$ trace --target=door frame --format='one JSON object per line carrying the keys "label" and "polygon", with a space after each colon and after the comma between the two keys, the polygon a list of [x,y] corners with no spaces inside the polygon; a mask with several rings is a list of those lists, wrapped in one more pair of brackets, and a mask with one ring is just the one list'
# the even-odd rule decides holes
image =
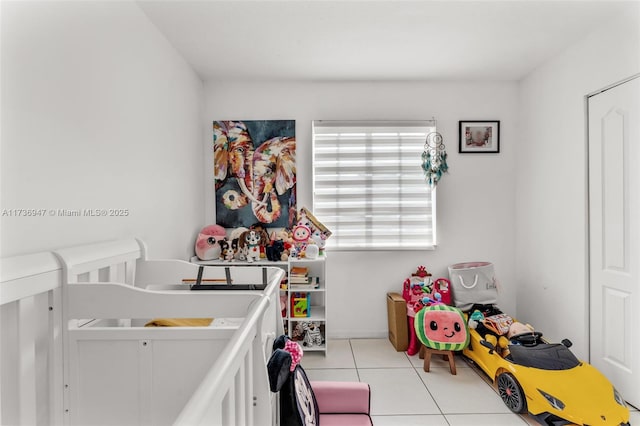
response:
{"label": "door frame", "polygon": [[589,99],[592,97],[631,81],[640,77],[640,72],[633,75],[589,93],[584,97],[585,115],[584,125],[585,139],[585,178],[586,186],[585,184],[586,193],[585,202],[586,224],[585,222],[586,248],[585,252],[586,260],[585,264],[587,281],[586,290],[586,313],[585,324],[587,324],[587,348],[588,362],[591,363],[591,280],[591,254],[590,207],[591,203],[590,196],[590,190],[591,186],[590,177],[590,167],[589,144],[590,140],[589,127]]}

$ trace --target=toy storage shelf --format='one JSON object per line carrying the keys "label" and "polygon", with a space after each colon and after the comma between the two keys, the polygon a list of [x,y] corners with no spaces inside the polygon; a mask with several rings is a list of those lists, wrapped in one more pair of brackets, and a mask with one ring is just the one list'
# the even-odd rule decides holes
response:
{"label": "toy storage shelf", "polygon": [[[217,259],[202,261],[195,256],[190,259],[191,263],[210,266],[237,266],[254,267],[271,266],[285,269],[290,278],[291,267],[308,267],[310,277],[315,284],[291,284],[280,289],[282,295],[286,296],[286,309],[283,318],[287,335],[300,343],[305,351],[311,351],[322,352],[326,355],[327,346],[326,339],[327,312],[326,307],[327,300],[326,271],[326,254],[315,259],[301,258],[291,258],[287,261],[274,261],[262,260],[251,262],[237,260],[232,262]],[[321,345],[305,346],[303,341],[293,335],[296,323],[308,321],[319,323],[325,343]],[[308,297],[309,316],[296,317],[292,315],[291,304],[291,297],[297,293],[305,293]]]}
{"label": "toy storage shelf", "polygon": [[[323,352],[326,356],[327,346],[326,338],[327,328],[327,312],[326,308],[327,300],[326,266],[326,253],[315,259],[301,258],[303,259],[293,258],[288,259],[288,272],[289,282],[291,279],[291,270],[295,267],[302,267],[307,268],[309,276],[313,284],[289,284],[287,288],[281,288],[281,294],[286,295],[286,314],[284,318],[287,333],[292,339],[297,340],[303,347],[304,351],[312,351]],[[296,325],[303,322],[313,322],[320,326],[321,333],[323,337],[324,343],[320,345],[314,344],[310,346],[305,343],[295,332]],[[308,316],[294,316],[292,310],[292,298],[300,294],[306,294],[306,304],[308,312]]]}
{"label": "toy storage shelf", "polygon": [[192,263],[201,265],[210,266],[214,265],[217,266],[270,266],[279,267],[283,269],[287,269],[288,263],[287,261],[278,261],[260,260],[252,262],[243,261],[235,260],[231,262],[223,260],[213,259],[215,260],[200,260],[197,256],[193,256],[190,261]]}

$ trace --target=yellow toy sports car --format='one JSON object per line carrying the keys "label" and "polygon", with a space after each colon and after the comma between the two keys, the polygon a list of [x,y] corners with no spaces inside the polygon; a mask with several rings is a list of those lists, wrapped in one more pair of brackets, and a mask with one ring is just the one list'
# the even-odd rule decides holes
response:
{"label": "yellow toy sports car", "polygon": [[509,339],[489,333],[481,335],[476,329],[470,328],[470,344],[464,349],[463,354],[480,368],[493,380],[502,399],[509,409],[516,413],[529,413],[541,423],[549,425],[562,425],[573,424],[594,426],[599,425],[629,425],[629,411],[624,400],[607,378],[595,368],[586,362],[578,360],[569,349],[571,343],[565,339],[562,344],[551,344],[542,339],[542,332],[531,331],[513,336]]}

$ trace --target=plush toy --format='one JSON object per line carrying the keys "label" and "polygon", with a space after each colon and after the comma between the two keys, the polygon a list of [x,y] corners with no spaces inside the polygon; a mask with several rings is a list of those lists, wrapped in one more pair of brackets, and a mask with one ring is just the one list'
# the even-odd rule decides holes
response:
{"label": "plush toy", "polygon": [[274,231],[271,236],[271,240],[269,244],[266,248],[266,255],[268,260],[273,261],[278,261],[282,260],[282,257],[285,250],[284,245],[284,239],[278,239]]}
{"label": "plush toy", "polygon": [[469,328],[476,329],[478,324],[484,320],[484,315],[478,310],[474,310],[472,314],[471,314],[469,318],[468,323]]}
{"label": "plush toy", "polygon": [[325,247],[327,238],[325,234],[320,231],[321,230],[315,229],[317,230],[313,230],[311,236],[311,240],[315,242],[315,243],[318,247],[319,251],[319,255],[321,256],[325,253],[324,252]]}
{"label": "plush toy", "polygon": [[294,327],[292,331],[292,338],[295,340],[302,340],[305,332],[303,328],[303,322],[297,322]]}
{"label": "plush toy", "polygon": [[239,239],[239,247],[244,250],[246,250],[247,255],[246,255],[248,263],[252,263],[260,259],[260,247],[265,245],[269,238],[267,234],[264,230],[260,231],[256,230],[248,230],[241,235]]}
{"label": "plush toy", "polygon": [[235,259],[242,261],[246,261],[246,249],[240,247],[239,243],[240,237],[244,232],[248,231],[248,228],[244,227],[240,227],[231,231],[229,235],[229,240],[231,241],[232,247],[234,250]]}
{"label": "plush toy", "polygon": [[266,251],[266,247],[270,245],[269,235],[265,227],[261,223],[257,223],[250,226],[249,229],[251,231],[255,231],[266,238],[262,238],[259,246],[260,252],[260,259],[267,259]]}
{"label": "plush toy", "polygon": [[222,260],[226,260],[227,258],[228,251],[230,250],[230,245],[227,239],[225,238],[223,239],[218,241],[218,244],[220,248],[219,259]]}
{"label": "plush toy", "polygon": [[232,245],[230,245],[227,249],[227,250],[224,256],[224,260],[228,262],[230,262],[234,260],[234,255],[235,253]]}
{"label": "plush toy", "polygon": [[231,239],[231,243],[230,248],[233,251],[234,255],[234,259],[241,260],[243,261],[246,260],[246,256],[244,252],[239,246],[239,238]]}
{"label": "plush toy", "polygon": [[293,236],[292,236],[297,255],[297,257],[302,258],[304,257],[304,253],[309,239],[311,235],[311,230],[307,226],[303,225],[296,225],[293,230]]}
{"label": "plush toy", "polygon": [[318,425],[320,417],[318,408],[318,404],[309,381],[303,368],[299,365],[303,352],[298,343],[290,340],[285,336],[280,336],[274,341],[273,352],[267,364],[267,369],[270,391],[279,393],[279,425],[284,426],[309,426]]}
{"label": "plush toy", "polygon": [[280,260],[285,261],[290,257],[290,253],[294,243],[290,233],[287,229],[283,229],[276,234],[276,239],[283,241],[284,250],[281,256]]}
{"label": "plush toy", "polygon": [[249,230],[248,228],[244,227],[239,227],[234,229],[230,232],[229,239],[231,240],[235,239],[239,239],[241,235],[245,232]]}
{"label": "plush toy", "polygon": [[200,231],[196,240],[195,249],[197,257],[201,260],[210,260],[219,258],[220,254],[220,246],[216,243],[226,237],[226,231],[222,226],[216,225],[210,225],[205,227]]}
{"label": "plush toy", "polygon": [[534,331],[534,329],[532,326],[528,324],[524,324],[520,322],[513,322],[509,327],[507,334],[507,338],[510,339],[514,336],[521,334],[530,333]]}
{"label": "plush toy", "polygon": [[301,327],[304,333],[303,338],[303,346],[310,347],[316,345],[320,346],[324,343],[324,339],[321,333],[320,328],[320,324],[316,322],[302,322]]}
{"label": "plush toy", "polygon": [[470,337],[462,311],[460,309],[442,304],[433,305],[425,307],[416,314],[414,326],[418,338],[426,347],[437,350],[456,351],[464,349],[469,343]]}

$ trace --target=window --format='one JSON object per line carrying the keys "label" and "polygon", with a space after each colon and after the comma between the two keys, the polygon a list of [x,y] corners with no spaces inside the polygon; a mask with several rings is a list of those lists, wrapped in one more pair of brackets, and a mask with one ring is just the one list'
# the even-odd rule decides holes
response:
{"label": "window", "polygon": [[435,130],[434,121],[365,122],[337,121],[313,121],[313,128],[313,186],[313,213],[334,233],[327,243],[333,249],[353,250],[364,249],[424,249],[433,248],[436,242],[435,221],[435,190],[426,183],[422,169],[422,154],[427,135]]}

